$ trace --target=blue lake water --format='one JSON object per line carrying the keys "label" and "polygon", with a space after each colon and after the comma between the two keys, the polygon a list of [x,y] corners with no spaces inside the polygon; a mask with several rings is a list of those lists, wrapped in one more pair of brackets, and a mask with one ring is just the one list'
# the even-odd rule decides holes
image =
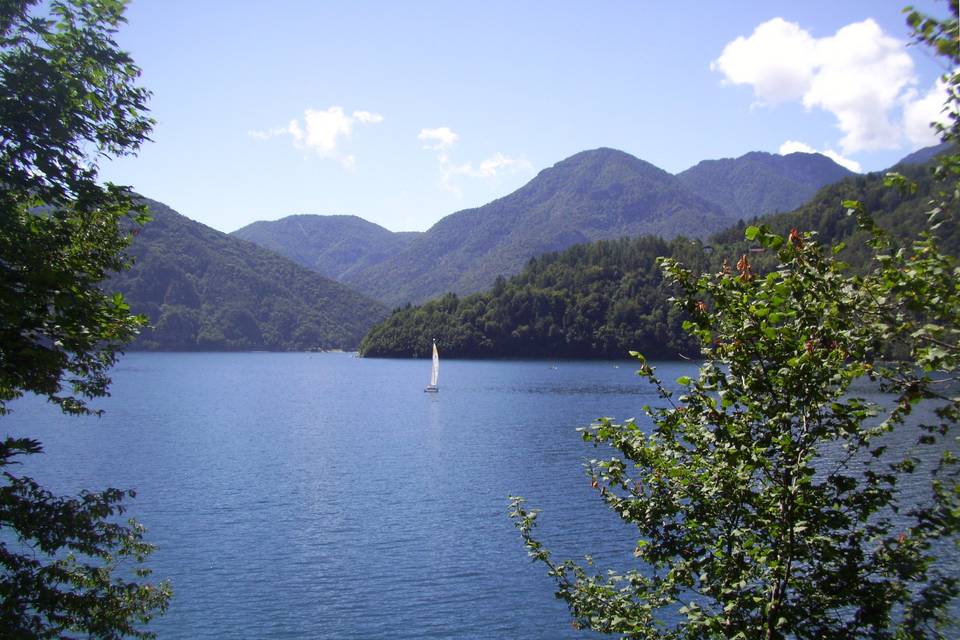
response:
{"label": "blue lake water", "polygon": [[[149,561],[157,579],[170,579],[175,593],[168,613],[150,626],[162,639],[213,638],[593,638],[571,628],[565,605],[553,597],[553,585],[541,565],[532,565],[507,513],[508,495],[520,494],[542,512],[539,532],[558,559],[591,553],[601,568],[607,563],[624,569],[636,537],[602,505],[584,472],[587,459],[609,455],[582,442],[576,429],[606,415],[620,420],[640,415],[643,404],[657,404],[656,392],[637,377],[630,362],[444,361],[437,395],[421,391],[429,379],[429,360],[360,360],[349,354],[131,354],[125,355],[114,372],[113,396],[94,405],[107,411],[102,419],[65,417],[36,397],[18,400],[0,424],[6,434],[36,437],[47,450],[20,469],[60,494],[111,486],[139,491],[128,512],[148,527],[147,539],[159,547]],[[696,371],[689,363],[662,363],[658,372],[667,382]]]}
{"label": "blue lake water", "polygon": [[[22,469],[61,494],[111,486],[138,490],[129,512],[148,527],[148,540],[159,547],[149,561],[157,579],[171,579],[175,594],[168,613],[150,626],[163,638],[584,638],[570,627],[565,605],[553,598],[553,584],[540,565],[532,565],[507,513],[508,495],[517,493],[542,510],[541,533],[560,557],[622,557],[635,541],[622,523],[602,506],[584,473],[583,462],[602,453],[583,443],[575,430],[602,416],[631,418],[656,397],[630,363],[443,361],[438,395],[421,391],[429,379],[429,361],[357,359],[350,354],[130,354],[125,355],[113,373],[112,397],[95,404],[106,411],[103,418],[68,418],[35,397],[18,401],[2,423],[4,432],[41,439],[46,451]],[[689,365],[669,363],[660,370],[668,380],[689,371]]]}

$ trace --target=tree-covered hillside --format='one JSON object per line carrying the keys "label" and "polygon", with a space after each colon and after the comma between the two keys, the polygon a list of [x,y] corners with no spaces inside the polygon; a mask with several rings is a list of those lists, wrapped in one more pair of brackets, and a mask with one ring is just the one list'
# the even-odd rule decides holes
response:
{"label": "tree-covered hillside", "polygon": [[696,355],[694,342],[679,330],[680,314],[665,301],[669,296],[655,259],[668,254],[705,267],[709,259],[701,242],[678,238],[669,242],[649,235],[634,239],[604,240],[533,258],[521,273],[507,280],[500,277],[490,291],[461,298],[451,293],[416,307],[408,305],[396,311],[366,336],[359,349],[363,356],[427,356],[434,338],[445,357],[493,357],[612,358],[625,357],[630,349],[640,349],[652,357],[673,358],[681,354]]}
{"label": "tree-covered hillside", "polygon": [[852,172],[820,154],[796,153],[782,155],[760,152],[752,152],[735,159],[730,158],[704,161],[678,174],[677,178],[690,190],[721,207],[732,220],[745,219],[777,212],[791,211],[808,201],[822,187],[852,175]]}
{"label": "tree-covered hillside", "polygon": [[187,219],[161,203],[147,200],[152,218],[139,233],[128,251],[135,260],[131,269],[114,275],[107,288],[122,292],[134,311],[148,316],[151,326],[131,345],[131,349],[183,350],[305,350],[355,347],[369,327],[386,315],[386,308],[376,302],[272,252]]}
{"label": "tree-covered hillside", "polygon": [[[591,243],[532,259],[520,274],[508,280],[500,279],[490,291],[462,298],[449,294],[421,305],[399,308],[365,337],[360,347],[362,356],[426,356],[433,338],[445,355],[455,357],[624,357],[632,349],[653,357],[696,356],[697,350],[681,327],[682,319],[671,303],[655,258],[672,257],[695,269],[722,270],[724,261],[732,269],[743,255],[761,273],[773,257],[744,237],[744,225],[737,224],[712,237],[705,243],[679,238],[669,241],[648,237]],[[793,212],[765,217],[763,221],[781,234],[793,229],[818,231],[823,242],[847,242],[840,256],[855,269],[864,268],[867,257],[854,219],[847,215],[840,202],[851,198],[863,202],[880,224],[902,238],[912,237],[921,224],[934,188],[927,166],[903,166],[903,173],[917,182],[917,193],[907,194],[885,187],[882,174],[853,177],[822,189],[810,203]],[[952,226],[939,229],[944,248],[955,255],[960,254],[960,231]]]}
{"label": "tree-covered hillside", "polygon": [[284,256],[329,278],[342,282],[353,274],[378,264],[402,251],[419,234],[415,232],[393,232],[356,216],[342,215],[292,215],[273,221],[257,221],[229,234],[256,244]]}

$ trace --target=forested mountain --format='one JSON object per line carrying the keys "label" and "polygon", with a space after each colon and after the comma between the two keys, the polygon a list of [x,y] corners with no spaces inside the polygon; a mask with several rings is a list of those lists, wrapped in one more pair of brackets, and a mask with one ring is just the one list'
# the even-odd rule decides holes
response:
{"label": "forested mountain", "polygon": [[771,213],[791,211],[806,202],[822,187],[854,174],[822,154],[798,153],[780,155],[762,152],[752,152],[735,159],[729,158],[703,161],[676,175],[682,184],[705,199],[721,207],[732,220],[747,219]]}
{"label": "forested mountain", "polygon": [[136,261],[131,270],[114,275],[106,287],[122,292],[135,312],[147,315],[154,329],[145,330],[131,348],[167,350],[299,350],[355,347],[368,328],[387,314],[384,306],[268,250],[194,222],[158,202],[147,200],[152,218],[138,233],[128,251]]}
{"label": "forested mountain", "polygon": [[[359,349],[364,356],[426,356],[433,337],[444,355],[452,357],[625,357],[629,349],[659,358],[696,355],[696,349],[681,328],[682,315],[673,308],[655,260],[656,256],[674,256],[695,270],[719,270],[725,260],[732,266],[745,254],[759,273],[770,266],[775,258],[744,239],[743,222],[713,236],[705,243],[678,238],[668,242],[652,237],[584,244],[531,260],[521,273],[508,280],[500,279],[490,291],[461,298],[450,294],[422,305],[400,308],[365,337]],[[809,203],[793,212],[764,217],[761,222],[784,234],[793,228],[818,231],[821,241],[832,244],[843,241],[848,246],[839,255],[855,269],[862,268],[870,252],[864,250],[864,236],[840,203],[847,198],[861,200],[880,224],[904,240],[923,228],[933,185],[928,166],[903,166],[902,171],[919,184],[916,194],[906,194],[884,186],[882,174],[851,177],[822,189]],[[939,231],[945,251],[960,255],[960,232],[955,225],[943,225]]]}
{"label": "forested mountain", "polygon": [[342,282],[352,274],[375,265],[399,253],[419,234],[415,232],[396,233],[356,216],[342,215],[291,215],[275,221],[258,221],[233,232],[230,235],[252,242],[282,255],[325,276]]}
{"label": "forested mountain", "polygon": [[702,237],[729,224],[730,220],[719,207],[688,191],[675,176],[626,153],[611,148],[581,152],[541,172],[524,187],[487,205],[449,215],[412,241],[404,251],[378,265],[347,277],[344,282],[369,295],[393,304],[422,300],[445,292],[468,293],[488,287],[498,275],[516,274],[531,257],[579,243],[606,238],[652,234],[670,238],[680,234]]}

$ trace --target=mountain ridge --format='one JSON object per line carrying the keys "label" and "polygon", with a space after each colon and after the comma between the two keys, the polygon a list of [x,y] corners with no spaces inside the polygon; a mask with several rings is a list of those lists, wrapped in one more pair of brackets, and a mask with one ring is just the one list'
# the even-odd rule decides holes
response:
{"label": "mountain ridge", "polygon": [[413,232],[392,232],[381,226],[354,215],[328,215],[294,214],[275,221],[256,221],[229,234],[256,244],[285,256],[306,267],[312,269],[325,276],[341,282],[353,272],[376,264],[405,248],[417,233]]}
{"label": "mountain ridge", "polygon": [[676,175],[689,189],[720,206],[734,219],[745,219],[776,212],[793,210],[814,196],[819,188],[855,174],[822,154],[796,152],[784,155],[753,151],[736,158],[704,160]]}
{"label": "mountain ridge", "polygon": [[520,189],[480,207],[462,210],[445,217],[412,241],[409,247],[394,257],[345,279],[346,283],[375,298],[394,304],[423,300],[443,292],[470,293],[489,285],[497,276],[516,274],[531,257],[581,242],[644,233],[658,234],[668,238],[681,234],[698,235],[720,230],[728,221],[720,208],[693,194],[687,193],[675,177],[647,162],[618,150],[603,148],[581,152],[545,169]]}
{"label": "mountain ridge", "polygon": [[[794,208],[821,186],[851,173],[823,155],[798,153],[785,156],[754,151],[737,158],[704,161],[676,175],[621,150],[605,147],[577,153],[543,169],[522,187],[482,206],[455,211],[436,222],[429,230],[404,237],[367,222],[378,231],[363,238],[354,234],[344,243],[331,238],[315,246],[310,234],[283,231],[307,217],[291,216],[272,222],[258,222],[234,232],[389,304],[422,301],[449,291],[464,295],[487,288],[498,275],[509,276],[519,272],[531,257],[593,240],[652,234],[669,239],[677,235],[702,238],[740,219],[754,218],[756,210],[766,213]],[[329,230],[335,226],[332,220],[310,223]]]}

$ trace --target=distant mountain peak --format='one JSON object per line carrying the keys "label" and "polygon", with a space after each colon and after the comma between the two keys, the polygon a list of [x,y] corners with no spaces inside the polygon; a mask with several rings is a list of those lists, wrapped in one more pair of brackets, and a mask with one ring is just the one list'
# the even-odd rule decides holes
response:
{"label": "distant mountain peak", "polygon": [[330,215],[296,214],[273,221],[258,221],[235,231],[231,235],[252,242],[286,257],[327,277],[342,281],[353,272],[373,266],[404,249],[417,234],[392,232],[381,226],[354,215]]}
{"label": "distant mountain peak", "polygon": [[822,154],[798,152],[783,155],[760,151],[751,151],[737,158],[705,160],[678,174],[677,178],[688,188],[721,207],[734,219],[748,219],[770,213],[793,210],[808,200],[823,186],[834,183],[853,173]]}
{"label": "distant mountain peak", "polygon": [[670,238],[678,235],[703,236],[726,226],[730,221],[718,206],[687,190],[675,176],[628,153],[605,147],[579,152],[541,171],[523,187],[482,207],[460,211],[445,217],[398,255],[371,268],[350,275],[344,281],[373,296],[393,304],[422,300],[449,290],[463,295],[490,286],[496,276],[516,274],[531,257],[589,241],[647,234]]}
{"label": "distant mountain peak", "polygon": [[611,164],[620,165],[636,168],[643,168],[667,175],[671,174],[650,163],[622,150],[606,147],[601,147],[595,149],[582,151],[558,162],[545,172],[551,169],[603,165]]}
{"label": "distant mountain peak", "polygon": [[920,149],[909,154],[900,160],[894,165],[925,164],[937,156],[948,151],[953,145],[948,142],[943,142],[938,144]]}

